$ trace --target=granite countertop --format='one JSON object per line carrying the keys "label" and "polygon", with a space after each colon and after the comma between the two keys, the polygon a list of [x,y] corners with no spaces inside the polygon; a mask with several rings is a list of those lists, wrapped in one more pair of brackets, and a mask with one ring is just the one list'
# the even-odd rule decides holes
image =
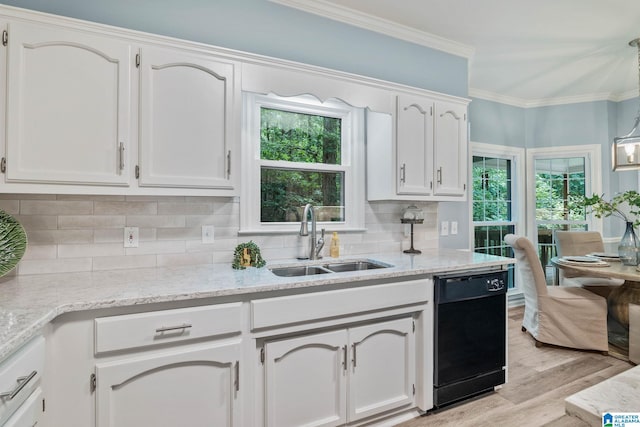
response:
{"label": "granite countertop", "polygon": [[[393,265],[389,268],[298,277],[277,277],[266,268],[241,270],[233,270],[229,264],[220,264],[167,268],[158,268],[93,272],[18,276],[0,280],[0,361],[36,334],[49,322],[61,314],[68,312],[166,302],[277,291],[287,289],[314,287],[364,280],[383,279],[504,265],[516,262],[512,259],[464,251],[450,250],[428,250],[419,255],[387,254],[334,258],[305,262],[309,264],[352,259],[370,259]],[[269,263],[267,267],[297,263],[293,259]]]}

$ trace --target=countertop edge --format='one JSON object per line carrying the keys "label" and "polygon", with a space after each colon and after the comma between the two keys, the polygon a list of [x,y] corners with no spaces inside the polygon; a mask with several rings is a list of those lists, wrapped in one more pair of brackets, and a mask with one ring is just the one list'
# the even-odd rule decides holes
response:
{"label": "countertop edge", "polygon": [[[19,276],[11,282],[18,288],[24,283],[26,288],[42,286],[48,292],[48,277],[53,283],[64,282],[68,276],[73,285],[77,282],[85,284],[83,291],[91,293],[91,288],[108,281],[113,277],[117,280],[124,275],[131,276],[131,280],[120,284],[119,290],[108,296],[99,294],[102,289],[95,289],[98,298],[84,298],[80,294],[75,301],[65,300],[62,296],[64,284],[54,287],[53,300],[47,298],[40,306],[23,308],[28,318],[20,321],[20,308],[14,312],[1,306],[4,312],[0,320],[0,334],[5,335],[0,346],[0,363],[41,331],[53,320],[66,313],[122,307],[131,307],[157,303],[165,303],[240,295],[261,294],[280,291],[310,288],[321,291],[324,286],[360,281],[370,281],[426,275],[482,268],[499,267],[514,263],[514,259],[487,256],[479,260],[468,261],[461,260],[457,262],[450,259],[443,265],[437,262],[430,266],[407,267],[393,262],[395,258],[380,256],[363,256],[355,258],[381,260],[393,265],[391,268],[358,272],[332,274],[330,277],[277,278],[269,272],[267,277],[263,268],[254,278],[255,271],[214,272],[216,268],[209,265],[174,268],[161,268],[99,273],[73,273],[66,275],[57,274],[36,276]],[[159,280],[170,281],[172,275],[178,275],[184,281],[184,275],[189,269],[198,271],[194,276],[193,281],[213,281],[211,276],[220,276],[215,279],[228,280],[242,278],[252,284],[216,288],[216,282],[210,288],[204,284],[202,289],[186,289],[178,292],[159,289],[156,293],[142,290],[140,295],[128,295],[130,285],[142,284],[150,287],[148,281]],[[18,324],[11,331],[7,331],[7,323],[12,321]],[[30,292],[19,289],[16,291],[16,299],[20,300],[21,294]],[[16,313],[19,320],[5,319]],[[272,264],[277,265],[287,264],[284,262]],[[73,296],[73,289],[67,291]],[[263,280],[264,284],[255,285]],[[4,285],[0,283],[0,291]],[[11,300],[7,305],[11,306]]]}

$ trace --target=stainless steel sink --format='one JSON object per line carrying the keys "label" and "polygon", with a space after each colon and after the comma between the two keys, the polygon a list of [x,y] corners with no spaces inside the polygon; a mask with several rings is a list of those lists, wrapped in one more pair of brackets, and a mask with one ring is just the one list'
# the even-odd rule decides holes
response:
{"label": "stainless steel sink", "polygon": [[303,276],[332,273],[332,272],[320,266],[288,266],[286,267],[281,267],[269,269],[277,276],[287,277]]}
{"label": "stainless steel sink", "polygon": [[390,267],[387,265],[378,263],[370,261],[346,261],[348,262],[333,263],[324,265],[325,268],[334,272],[346,272],[355,271],[377,269]]}
{"label": "stainless steel sink", "polygon": [[305,276],[332,273],[350,272],[384,268],[392,267],[390,265],[368,260],[357,260],[353,261],[347,261],[331,263],[320,265],[294,265],[269,268],[276,276],[288,277]]}

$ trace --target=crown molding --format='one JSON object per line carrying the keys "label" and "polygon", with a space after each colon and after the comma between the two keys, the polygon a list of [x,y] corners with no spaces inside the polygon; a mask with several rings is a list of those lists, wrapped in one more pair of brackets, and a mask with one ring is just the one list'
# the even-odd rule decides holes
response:
{"label": "crown molding", "polygon": [[358,27],[417,44],[469,59],[474,53],[474,48],[470,46],[425,32],[384,19],[333,3],[322,0],[268,0],[274,3],[284,6],[293,8]]}
{"label": "crown molding", "polygon": [[638,97],[637,91],[629,91],[621,93],[598,93],[572,96],[552,98],[528,99],[513,97],[475,88],[469,88],[468,97],[490,101],[522,108],[532,108],[572,104],[601,101],[605,101],[618,102]]}

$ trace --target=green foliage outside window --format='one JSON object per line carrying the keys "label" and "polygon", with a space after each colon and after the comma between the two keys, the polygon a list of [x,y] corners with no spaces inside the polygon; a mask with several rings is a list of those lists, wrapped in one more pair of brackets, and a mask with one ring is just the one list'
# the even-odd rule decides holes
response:
{"label": "green foliage outside window", "polygon": [[[537,173],[536,176],[536,219],[544,221],[560,221],[564,220],[573,221],[581,221],[585,219],[585,210],[583,205],[583,201],[585,190],[584,173],[562,175],[562,174]],[[547,226],[544,223],[539,226]]]}
{"label": "green foliage outside window", "polygon": [[[283,222],[300,221],[301,207],[308,203],[318,206],[343,206],[344,176],[343,172],[323,171],[314,171],[314,164],[324,164],[337,165],[341,164],[341,120],[337,118],[291,112],[273,109],[261,108],[260,155],[263,160],[304,163],[310,164],[308,169],[294,169],[263,166],[261,170],[261,222]],[[344,217],[341,215],[328,220],[344,221]]]}
{"label": "green foliage outside window", "polygon": [[[507,221],[511,220],[511,194],[510,189],[511,185],[509,173],[506,161],[502,164],[498,164],[496,159],[488,159],[480,157],[474,157],[473,176],[473,221]],[[496,161],[496,164],[487,164],[487,162]]]}

